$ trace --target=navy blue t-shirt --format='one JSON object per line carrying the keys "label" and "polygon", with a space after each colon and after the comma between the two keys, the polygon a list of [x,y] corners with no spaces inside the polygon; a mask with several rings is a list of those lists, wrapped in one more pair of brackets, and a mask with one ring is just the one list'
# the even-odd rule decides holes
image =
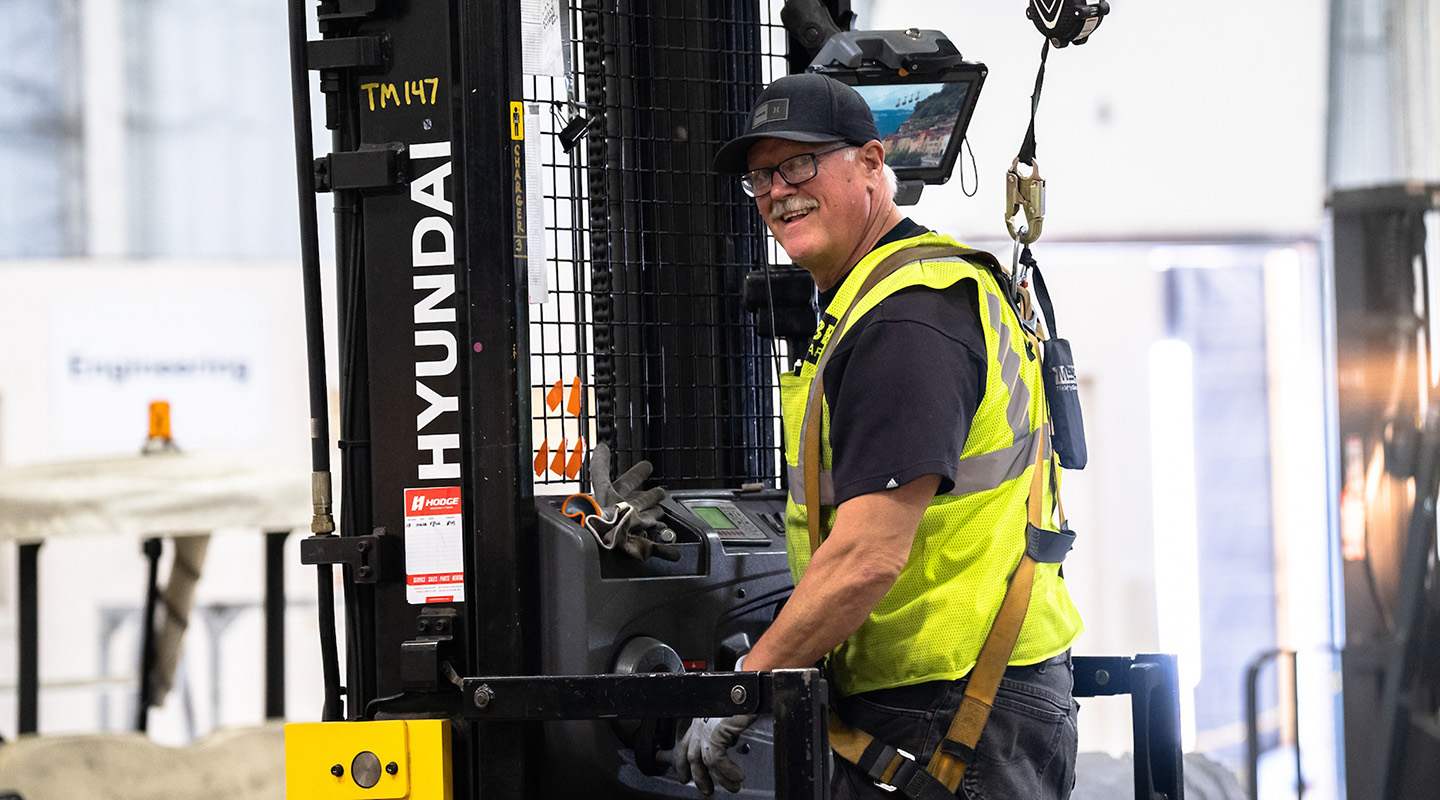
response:
{"label": "navy blue t-shirt", "polygon": [[[972,421],[985,389],[987,358],[978,305],[980,291],[973,281],[963,280],[943,290],[912,286],[889,296],[851,325],[836,345],[825,369],[825,393],[831,412],[830,439],[833,455],[832,471],[837,505],[857,496],[900,486],[928,474],[940,474],[939,494],[950,492]],[[884,236],[876,246],[928,232],[907,217]],[[827,308],[844,279],[820,296],[821,309]]]}

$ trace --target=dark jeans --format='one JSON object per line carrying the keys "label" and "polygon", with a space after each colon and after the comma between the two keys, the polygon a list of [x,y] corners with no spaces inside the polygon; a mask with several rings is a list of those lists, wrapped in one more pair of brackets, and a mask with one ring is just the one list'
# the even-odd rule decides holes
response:
{"label": "dark jeans", "polygon": [[[977,749],[977,760],[968,766],[957,796],[971,800],[1064,800],[1070,796],[1075,777],[1078,705],[1073,698],[1073,669],[1068,652],[1037,665],[1007,668]],[[927,763],[946,733],[966,687],[967,679],[950,682],[939,682],[868,692],[839,700],[836,710],[845,722],[915,756],[922,765]],[[852,764],[836,756],[831,795],[836,800],[867,798],[900,800],[900,796],[881,789]]]}

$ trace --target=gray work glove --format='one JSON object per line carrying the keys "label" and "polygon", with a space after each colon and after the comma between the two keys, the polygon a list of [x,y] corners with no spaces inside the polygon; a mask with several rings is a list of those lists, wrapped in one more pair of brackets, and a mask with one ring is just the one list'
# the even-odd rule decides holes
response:
{"label": "gray work glove", "polygon": [[[656,542],[650,539],[646,531],[652,529],[663,529],[658,508],[652,508],[642,511],[622,501],[606,516],[591,515],[585,518],[584,525],[595,537],[603,549],[620,551],[631,557],[642,561],[652,556],[674,562],[681,559],[680,551],[672,545]],[[645,497],[659,492],[662,498],[666,492],[663,488],[648,490],[639,496],[643,502]]]}
{"label": "gray work glove", "polygon": [[732,793],[738,792],[745,777],[744,772],[728,753],[729,749],[737,743],[741,734],[757,719],[757,715],[742,714],[725,717],[696,718],[673,751],[672,762],[681,783],[693,781],[702,795],[712,796],[715,781]]}
{"label": "gray work glove", "polygon": [[592,494],[603,510],[630,499],[653,471],[653,465],[647,460],[642,460],[634,465],[617,479],[612,479],[612,453],[607,444],[601,442],[594,446],[591,453],[590,470],[593,489]]}
{"label": "gray work glove", "polygon": [[649,535],[665,529],[660,503],[669,498],[667,489],[657,487],[641,492],[639,488],[654,470],[649,460],[642,460],[612,481],[612,454],[607,444],[599,443],[592,450],[590,467],[594,498],[601,508],[601,517],[586,517],[586,524],[603,548],[620,551],[641,561],[653,556],[669,561],[679,561],[681,552],[672,545],[654,542]]}

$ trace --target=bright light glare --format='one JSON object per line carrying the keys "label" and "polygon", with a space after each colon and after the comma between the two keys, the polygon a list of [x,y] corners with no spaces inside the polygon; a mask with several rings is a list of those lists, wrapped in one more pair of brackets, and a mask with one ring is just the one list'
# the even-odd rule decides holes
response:
{"label": "bright light glare", "polygon": [[1153,523],[1155,541],[1157,618],[1160,650],[1178,655],[1183,745],[1187,751],[1193,747],[1195,738],[1194,691],[1200,680],[1201,668],[1195,453],[1193,355],[1188,343],[1176,340],[1161,340],[1151,346],[1150,369]]}

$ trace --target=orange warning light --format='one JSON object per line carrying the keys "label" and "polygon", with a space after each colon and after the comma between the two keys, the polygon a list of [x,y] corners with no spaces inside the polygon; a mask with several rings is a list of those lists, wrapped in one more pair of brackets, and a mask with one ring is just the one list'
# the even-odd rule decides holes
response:
{"label": "orange warning light", "polygon": [[153,439],[163,439],[167,440],[172,438],[170,414],[170,405],[167,401],[160,400],[149,403],[149,429],[148,438]]}

